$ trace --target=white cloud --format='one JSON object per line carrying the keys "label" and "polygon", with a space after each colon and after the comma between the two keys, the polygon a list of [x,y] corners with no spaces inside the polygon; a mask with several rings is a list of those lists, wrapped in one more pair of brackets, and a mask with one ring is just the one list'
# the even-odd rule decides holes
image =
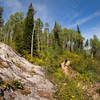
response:
{"label": "white cloud", "polygon": [[[53,20],[51,16],[49,15],[49,11],[46,5],[37,3],[37,5],[35,2],[34,8],[35,6],[36,13],[35,18],[39,18],[39,16],[44,23],[47,22],[51,25],[50,26],[53,26]],[[34,3],[33,2],[33,4],[34,4]],[[50,27],[50,28],[51,28],[52,27]]]}
{"label": "white cloud", "polygon": [[20,1],[18,0],[0,0],[0,1],[4,3],[4,7],[8,7],[9,10],[10,8],[11,13],[13,13],[17,11],[20,11],[22,7],[22,5]]}
{"label": "white cloud", "polygon": [[100,40],[100,25],[93,27],[84,31],[85,32],[82,32],[84,37],[88,39],[92,38],[94,36],[92,35],[97,35],[97,36]]}
{"label": "white cloud", "polygon": [[85,23],[90,20],[98,16],[100,16],[100,11],[98,11],[94,13],[93,14],[82,19],[77,20],[74,24],[70,25],[69,28],[74,27],[78,24],[80,25],[81,24]]}

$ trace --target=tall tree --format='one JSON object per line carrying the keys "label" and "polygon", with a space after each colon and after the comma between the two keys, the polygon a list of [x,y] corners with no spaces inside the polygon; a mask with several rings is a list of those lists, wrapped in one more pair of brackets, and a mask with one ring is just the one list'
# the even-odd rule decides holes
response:
{"label": "tall tree", "polygon": [[34,29],[33,42],[33,56],[38,56],[38,42],[36,29]]}
{"label": "tall tree", "polygon": [[61,26],[57,23],[55,21],[54,30],[53,28],[55,42],[59,47],[60,45],[60,43],[59,34],[61,30]]}
{"label": "tall tree", "polygon": [[4,8],[0,7],[0,41],[4,40],[3,39],[3,34],[4,36],[2,28],[3,26],[4,21],[2,16],[3,14],[3,9]]}
{"label": "tall tree", "polygon": [[45,24],[45,26],[44,31],[46,44],[47,48],[49,45],[49,25],[47,21]]}
{"label": "tall tree", "polygon": [[85,47],[88,47],[89,46],[89,42],[87,38],[85,45]]}
{"label": "tall tree", "polygon": [[0,31],[2,27],[4,22],[2,15],[3,15],[3,9],[4,8],[0,7]]}
{"label": "tall tree", "polygon": [[77,25],[77,33],[81,34],[79,27],[79,25]]}
{"label": "tall tree", "polygon": [[28,53],[31,53],[31,45],[32,39],[32,35],[34,24],[34,19],[35,11],[32,5],[32,2],[29,7],[27,15],[25,19],[25,24],[24,31],[23,42],[24,40],[24,45],[25,51],[26,49]]}
{"label": "tall tree", "polygon": [[99,40],[95,34],[93,37],[93,39],[90,39],[91,52],[92,55],[95,56],[99,54],[100,52],[100,44]]}
{"label": "tall tree", "polygon": [[11,41],[13,40],[14,41],[18,39],[15,39],[18,34],[23,33],[20,31],[24,28],[20,26],[22,26],[22,22],[24,17],[24,13],[22,12],[16,12],[16,13],[11,15],[9,19],[6,23],[4,27],[4,39],[6,42]]}
{"label": "tall tree", "polygon": [[[82,38],[79,38],[78,42],[78,46],[79,50],[82,50],[83,48],[83,39]],[[78,24],[77,27],[77,32],[80,36],[81,37],[81,34],[80,29]]]}
{"label": "tall tree", "polygon": [[38,49],[40,52],[41,48],[41,39],[42,33],[43,23],[40,18],[38,18],[35,23],[36,23],[35,30],[35,31],[37,34],[38,45]]}

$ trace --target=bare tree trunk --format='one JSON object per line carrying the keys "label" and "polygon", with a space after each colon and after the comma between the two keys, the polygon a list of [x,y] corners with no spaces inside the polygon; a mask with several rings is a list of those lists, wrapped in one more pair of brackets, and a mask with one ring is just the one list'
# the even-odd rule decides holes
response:
{"label": "bare tree trunk", "polygon": [[38,50],[40,50],[40,38],[39,34],[37,35],[38,41]]}
{"label": "bare tree trunk", "polygon": [[11,31],[10,34],[10,39],[12,42],[13,36],[13,31]]}
{"label": "bare tree trunk", "polygon": [[49,33],[47,31],[47,48],[49,45]]}
{"label": "bare tree trunk", "polygon": [[31,47],[31,58],[33,55],[33,42],[34,30],[35,26],[34,24],[32,35]]}

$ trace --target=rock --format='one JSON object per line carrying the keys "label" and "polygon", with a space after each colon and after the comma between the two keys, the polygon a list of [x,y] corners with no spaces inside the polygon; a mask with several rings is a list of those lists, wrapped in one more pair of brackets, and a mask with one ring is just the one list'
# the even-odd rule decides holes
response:
{"label": "rock", "polygon": [[[13,80],[15,79],[20,81],[22,83],[26,90],[28,89],[28,90],[32,92],[26,96],[26,95],[21,94],[21,92],[17,91],[19,90],[13,91],[14,90],[6,91],[4,93],[4,98],[7,100],[49,100],[49,97],[45,96],[43,97],[40,95],[39,95],[38,91],[52,95],[53,92],[55,92],[55,88],[53,84],[46,78],[46,74],[44,69],[42,67],[38,66],[36,66],[32,64],[15,52],[12,48],[7,45],[3,43],[0,43],[0,59],[1,59],[0,61],[4,67],[0,67],[0,75],[2,79],[6,81]],[[34,74],[30,74],[31,71],[35,72]],[[9,66],[7,67],[4,66]]]}

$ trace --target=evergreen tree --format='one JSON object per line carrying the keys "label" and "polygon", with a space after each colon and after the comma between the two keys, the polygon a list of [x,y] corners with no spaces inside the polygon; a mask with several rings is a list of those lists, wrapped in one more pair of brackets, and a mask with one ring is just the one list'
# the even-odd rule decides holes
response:
{"label": "evergreen tree", "polygon": [[45,24],[45,26],[44,31],[46,44],[47,48],[49,45],[49,25],[47,21]]}
{"label": "evergreen tree", "polygon": [[[83,49],[83,40],[84,39],[80,38],[78,40],[78,44],[77,45],[80,51],[81,50]],[[78,24],[77,27],[77,32],[80,36],[81,37],[81,34],[80,29]]]}
{"label": "evergreen tree", "polygon": [[85,47],[88,47],[89,46],[89,42],[87,38],[85,45]]}
{"label": "evergreen tree", "polygon": [[55,21],[54,29],[53,30],[54,34],[54,38],[55,42],[59,47],[60,45],[59,33],[61,30],[61,26],[57,23]]}
{"label": "evergreen tree", "polygon": [[4,22],[2,16],[3,12],[3,8],[1,6],[0,9],[0,31],[2,27]]}
{"label": "evergreen tree", "polygon": [[3,21],[4,22],[2,17],[3,9],[4,8],[0,7],[0,41],[3,41],[3,34],[4,36],[2,29],[3,25]]}
{"label": "evergreen tree", "polygon": [[25,24],[24,31],[23,42],[24,40],[24,49],[27,50],[28,53],[31,53],[31,47],[32,35],[34,24],[34,17],[35,11],[32,5],[32,2],[29,7],[27,15],[25,19],[25,23],[23,24]]}
{"label": "evergreen tree", "polygon": [[79,25],[77,25],[77,33],[81,34],[79,27]]}
{"label": "evergreen tree", "polygon": [[36,30],[34,30],[33,41],[33,56],[38,56],[38,45],[37,34]]}

